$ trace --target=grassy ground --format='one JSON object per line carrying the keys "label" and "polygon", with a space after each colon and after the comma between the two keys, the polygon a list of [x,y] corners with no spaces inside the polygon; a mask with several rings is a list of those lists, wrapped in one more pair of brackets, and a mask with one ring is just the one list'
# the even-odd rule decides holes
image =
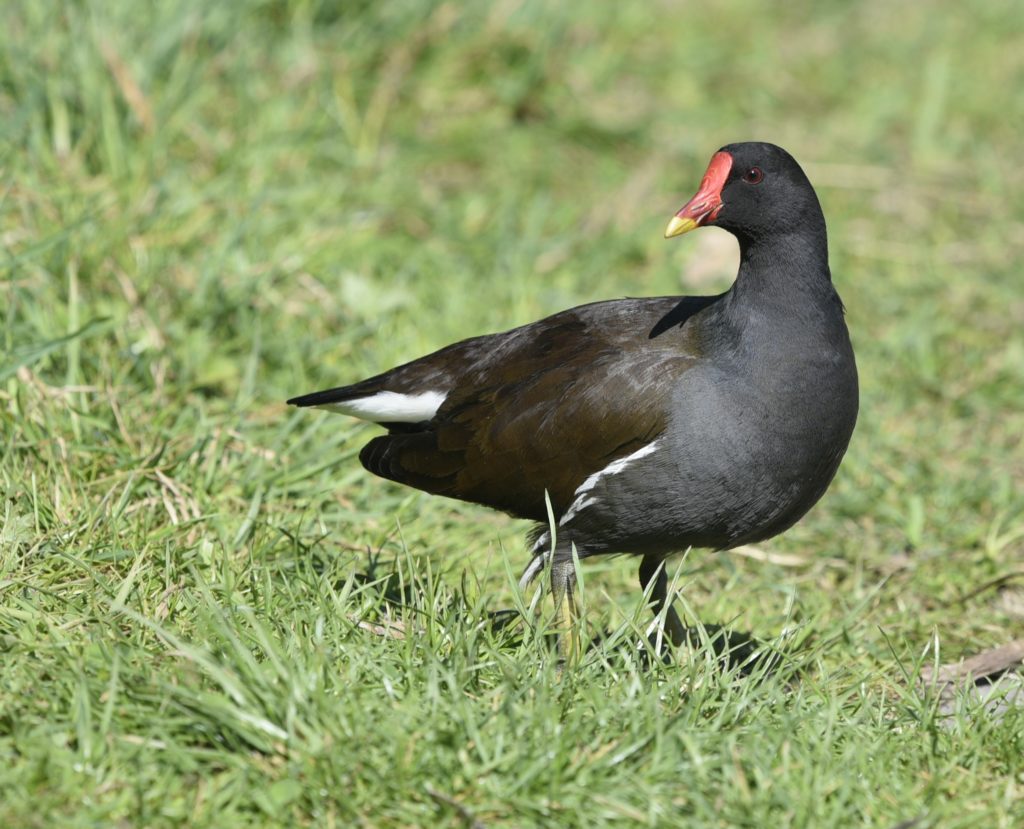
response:
{"label": "grassy ground", "polygon": [[[1019,708],[998,719],[965,702],[944,721],[932,695],[907,687],[919,669],[1019,637],[1024,623],[1024,182],[1020,3],[648,3],[336,3],[297,0],[11,3],[0,8],[0,225],[4,254],[0,291],[0,824],[6,826],[824,826],[1011,827],[1024,823],[1024,716]],[[492,626],[488,614],[523,606],[512,580],[525,560],[522,523],[373,480],[354,457],[373,430],[345,419],[285,409],[287,396],[354,380],[468,335],[507,328],[594,298],[724,289],[736,264],[731,238],[712,229],[666,244],[660,233],[720,145],[753,137],[789,147],[815,180],[830,223],[833,272],[847,307],[863,380],[862,420],[831,492],[798,528],[746,555],[693,553],[674,565],[687,617],[756,636],[787,654],[781,672],[744,679],[699,648],[672,666],[641,667],[633,647],[643,623],[632,562],[614,558],[584,567],[588,633],[607,635],[561,684],[535,625]]]}

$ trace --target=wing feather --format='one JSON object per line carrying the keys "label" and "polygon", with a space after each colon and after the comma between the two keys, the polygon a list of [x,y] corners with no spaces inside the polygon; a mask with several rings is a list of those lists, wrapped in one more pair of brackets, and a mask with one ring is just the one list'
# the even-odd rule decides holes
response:
{"label": "wing feather", "polygon": [[[693,364],[700,347],[683,323],[710,303],[711,297],[680,318],[678,297],[647,300],[624,300],[585,306],[507,333],[468,340],[389,372],[378,388],[409,392],[423,391],[414,378],[446,376],[450,384],[447,396],[432,420],[415,434],[391,434],[372,439],[359,457],[372,473],[436,494],[484,504],[524,518],[546,521],[545,489],[558,515],[569,507],[580,484],[594,472],[656,439],[665,429],[675,379]],[[675,314],[672,327],[664,324]]]}

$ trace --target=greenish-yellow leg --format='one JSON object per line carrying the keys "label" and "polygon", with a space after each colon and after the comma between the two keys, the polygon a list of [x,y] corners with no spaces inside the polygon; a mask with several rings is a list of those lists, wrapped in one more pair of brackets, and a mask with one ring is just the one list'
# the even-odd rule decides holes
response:
{"label": "greenish-yellow leg", "polygon": [[576,578],[572,560],[564,561],[554,561],[551,570],[551,589],[555,607],[555,620],[560,667],[576,664],[579,658],[581,645],[579,633],[578,614],[575,599],[575,586]]}

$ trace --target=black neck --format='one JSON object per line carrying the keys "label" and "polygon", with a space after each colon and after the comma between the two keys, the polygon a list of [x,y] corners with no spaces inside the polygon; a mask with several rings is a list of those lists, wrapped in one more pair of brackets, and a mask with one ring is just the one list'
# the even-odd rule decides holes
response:
{"label": "black neck", "polygon": [[730,293],[734,302],[756,301],[760,306],[774,297],[784,302],[799,301],[799,297],[835,297],[828,262],[826,233],[823,225],[819,228],[804,226],[797,232],[786,234],[775,233],[763,238],[740,238],[741,260],[737,280]]}

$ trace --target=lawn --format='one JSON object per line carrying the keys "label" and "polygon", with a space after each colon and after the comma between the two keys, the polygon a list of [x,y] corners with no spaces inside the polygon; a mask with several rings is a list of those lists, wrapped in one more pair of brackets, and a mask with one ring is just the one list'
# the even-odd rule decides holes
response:
{"label": "lawn", "polygon": [[[918,681],[921,671],[1024,637],[1024,32],[1018,1],[790,3],[320,2],[312,0],[7,1],[0,8],[0,347],[0,826],[376,826],[1014,827],[1024,825],[1024,705],[995,714],[966,696],[949,705]],[[640,646],[648,616],[635,585],[635,562],[615,557],[583,565],[588,653],[559,681],[543,625],[514,583],[527,558],[524,522],[392,485],[364,473],[355,456],[375,428],[283,405],[289,396],[354,381],[464,337],[508,328],[586,301],[622,296],[720,292],[730,284],[738,257],[731,236],[710,228],[667,243],[661,233],[720,145],[752,138],[789,148],[814,181],[829,221],[832,272],[847,309],[862,380],[861,418],[847,457],[824,501],[784,537],[730,554],[695,550],[671,562],[680,608],[705,639],[662,665]],[[722,629],[753,637],[775,661],[722,663],[709,645]]]}

